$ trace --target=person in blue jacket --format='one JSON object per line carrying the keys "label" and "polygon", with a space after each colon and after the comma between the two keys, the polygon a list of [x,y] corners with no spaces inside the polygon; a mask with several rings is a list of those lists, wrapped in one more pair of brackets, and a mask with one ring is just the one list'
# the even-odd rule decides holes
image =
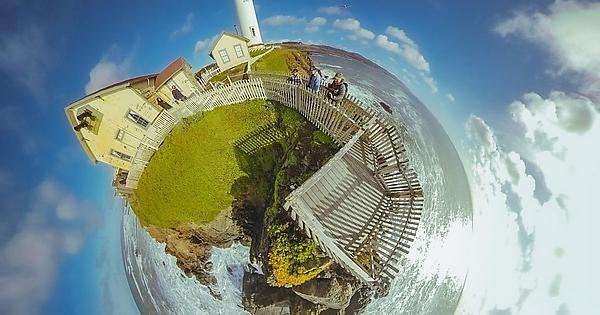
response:
{"label": "person in blue jacket", "polygon": [[316,67],[312,67],[311,75],[308,84],[308,89],[316,93],[318,93],[320,89],[321,85],[322,77],[319,70]]}

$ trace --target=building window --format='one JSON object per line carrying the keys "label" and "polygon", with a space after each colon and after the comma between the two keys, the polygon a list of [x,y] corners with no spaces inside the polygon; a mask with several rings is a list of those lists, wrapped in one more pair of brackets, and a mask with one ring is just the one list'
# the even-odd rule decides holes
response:
{"label": "building window", "polygon": [[123,141],[124,136],[125,134],[124,130],[120,129],[119,129],[115,138],[115,139],[119,141]]}
{"label": "building window", "polygon": [[121,152],[117,151],[113,149],[111,149],[111,155],[120,159],[128,162],[131,161],[131,156],[128,155]]}
{"label": "building window", "polygon": [[223,62],[223,63],[227,63],[231,60],[230,59],[228,55],[226,50],[224,49],[220,50],[219,49],[219,54]]}
{"label": "building window", "polygon": [[256,32],[254,27],[250,27],[251,31],[253,37],[256,37]]}
{"label": "building window", "polygon": [[244,53],[242,49],[242,46],[238,44],[239,45],[235,45],[234,48],[237,58],[241,58],[244,57]]}
{"label": "building window", "polygon": [[127,115],[127,118],[140,126],[144,128],[147,128],[150,122],[137,113],[133,111],[129,111]]}

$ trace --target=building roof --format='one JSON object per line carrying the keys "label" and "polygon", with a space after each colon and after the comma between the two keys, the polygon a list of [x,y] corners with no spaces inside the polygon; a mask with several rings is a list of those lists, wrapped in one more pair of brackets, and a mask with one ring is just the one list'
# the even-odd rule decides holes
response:
{"label": "building roof", "polygon": [[222,37],[227,36],[233,37],[239,39],[243,41],[248,42],[251,40],[247,38],[233,33],[224,31],[225,32],[222,32],[218,38],[213,42],[209,51],[209,56],[214,59],[212,52],[213,52],[218,43],[222,38]]}
{"label": "building roof", "polygon": [[90,97],[90,96],[100,94],[100,93],[115,87],[123,85],[135,84],[135,83],[149,79],[150,79],[157,76],[156,72],[155,74],[151,74],[139,76],[132,78],[127,79],[111,84],[96,91],[88,94],[77,100],[71,103],[72,104],[67,107],[71,107],[71,105],[78,103],[84,99]]}
{"label": "building roof", "polygon": [[154,86],[155,90],[157,90],[177,72],[187,65],[187,63],[181,56],[171,63],[160,72],[157,74]]}

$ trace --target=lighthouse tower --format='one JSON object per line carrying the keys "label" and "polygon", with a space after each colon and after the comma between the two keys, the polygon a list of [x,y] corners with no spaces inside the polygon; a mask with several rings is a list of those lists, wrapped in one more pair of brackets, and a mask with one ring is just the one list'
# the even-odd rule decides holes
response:
{"label": "lighthouse tower", "polygon": [[257,18],[253,2],[253,0],[234,0],[238,17],[240,28],[243,36],[250,40],[248,45],[258,44],[262,44],[262,39]]}

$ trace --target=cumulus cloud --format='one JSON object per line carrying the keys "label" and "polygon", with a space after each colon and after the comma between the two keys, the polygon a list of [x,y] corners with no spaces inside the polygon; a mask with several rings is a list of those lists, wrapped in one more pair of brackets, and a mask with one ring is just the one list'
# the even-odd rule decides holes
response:
{"label": "cumulus cloud", "polygon": [[391,41],[390,41],[388,37],[384,35],[378,35],[375,39],[375,44],[380,47],[390,52],[395,53],[399,55],[401,55],[402,51],[398,43]]}
{"label": "cumulus cloud", "polygon": [[[598,292],[598,274],[590,273],[600,260],[600,256],[592,241],[600,237],[598,230],[589,222],[597,222],[600,215],[589,207],[600,169],[600,150],[594,145],[600,136],[599,111],[597,105],[586,97],[560,92],[552,92],[546,97],[533,93],[526,93],[521,99],[510,104],[509,113],[516,128],[511,127],[506,136],[499,138],[494,130],[480,117],[472,116],[465,125],[472,142],[470,167],[473,180],[475,243],[473,262],[458,313],[487,313],[500,309],[515,313],[551,314],[567,308],[574,314],[594,312],[599,305],[589,292]],[[538,191],[543,188],[545,195],[542,199]]]}
{"label": "cumulus cloud", "polygon": [[0,312],[6,314],[32,314],[40,312],[39,307],[48,297],[52,289],[63,258],[67,255],[73,255],[78,253],[88,234],[95,230],[99,223],[99,217],[94,216],[98,213],[93,205],[78,199],[59,184],[52,180],[43,180],[33,191],[30,204],[23,205],[26,216],[14,235],[0,247],[0,261],[2,265],[0,272]]}
{"label": "cumulus cloud", "polygon": [[321,17],[315,17],[306,24],[305,31],[311,33],[312,33],[316,32],[320,30],[320,27],[324,26],[327,22],[327,20],[325,18]]}
{"label": "cumulus cloud", "polygon": [[327,19],[323,17],[316,17],[309,20],[308,18],[286,15],[277,15],[266,18],[263,23],[267,25],[273,26],[294,25],[292,26],[304,25],[304,32],[311,33],[318,32],[322,26],[323,26],[327,23]]}
{"label": "cumulus cloud", "polygon": [[219,36],[219,34],[216,35],[210,38],[207,38],[200,40],[197,41],[194,46],[194,55],[198,56],[199,55],[204,51],[210,48],[212,44],[216,41]]}
{"label": "cumulus cloud", "polygon": [[113,46],[99,61],[89,72],[89,80],[85,86],[85,93],[88,94],[92,93],[109,85],[126,79],[130,76],[131,61],[131,57],[122,58],[116,57],[117,46]]}
{"label": "cumulus cloud", "polygon": [[338,6],[329,6],[325,7],[320,7],[318,10],[319,14],[320,13],[331,15],[339,15],[343,13],[342,7]]}
{"label": "cumulus cloud", "polygon": [[[423,81],[424,81],[434,94],[438,92],[437,82],[431,76],[427,74],[430,71],[429,64],[419,52],[416,47],[410,46],[404,41],[402,45],[396,42],[389,40],[388,36],[379,34],[375,39],[375,45],[385,50],[400,56],[409,64],[421,71],[420,74]],[[407,36],[407,42],[412,42]]]}
{"label": "cumulus cloud", "polygon": [[600,218],[600,214],[594,209],[598,174],[600,170],[600,149],[596,146],[600,133],[600,103],[594,85],[598,77],[600,61],[598,43],[600,6],[596,3],[580,3],[572,1],[556,1],[543,12],[518,12],[511,18],[496,25],[495,32],[504,37],[515,35],[542,46],[552,53],[556,75],[581,75],[579,93],[550,92],[546,97],[534,92],[527,93],[509,105],[508,109],[512,122],[505,131],[496,132],[481,118],[472,115],[465,126],[472,141],[470,166],[473,182],[475,247],[468,279],[457,312],[466,314],[491,312],[501,310],[508,313],[537,314],[580,314],[595,313],[600,306],[600,301],[591,292],[599,292],[600,274],[593,271],[600,262],[600,254],[594,241],[600,238],[600,233],[595,224]]}
{"label": "cumulus cloud", "polygon": [[193,26],[194,13],[190,13],[186,15],[186,17],[185,22],[177,29],[171,32],[170,37],[171,38],[172,38],[188,33],[192,30]]}
{"label": "cumulus cloud", "polygon": [[517,36],[542,46],[552,54],[556,68],[556,73],[571,73],[573,78],[581,82],[581,92],[596,101],[600,101],[600,45],[600,3],[569,1],[557,1],[544,12],[518,12],[512,17],[497,24],[494,31],[502,37]]}
{"label": "cumulus cloud", "polygon": [[386,34],[393,37],[399,41],[399,43],[391,40],[385,35],[378,35],[375,39],[375,44],[380,47],[388,51],[399,55],[409,64],[419,71],[430,72],[430,66],[428,62],[421,53],[418,47],[413,40],[408,37],[404,31],[390,25],[386,30]]}
{"label": "cumulus cloud", "polygon": [[348,18],[346,19],[336,19],[333,24],[335,28],[346,31],[351,33],[351,36],[347,37],[353,40],[372,40],[375,38],[375,34],[369,30],[362,27],[360,22],[356,19],[352,18]]}
{"label": "cumulus cloud", "polygon": [[286,15],[276,15],[267,18],[263,20],[263,24],[273,26],[289,25],[305,23],[306,19],[294,16]]}
{"label": "cumulus cloud", "polygon": [[388,26],[386,29],[385,33],[397,39],[402,43],[406,44],[410,46],[417,47],[417,46],[413,40],[408,37],[404,31],[396,27],[392,26]]}

